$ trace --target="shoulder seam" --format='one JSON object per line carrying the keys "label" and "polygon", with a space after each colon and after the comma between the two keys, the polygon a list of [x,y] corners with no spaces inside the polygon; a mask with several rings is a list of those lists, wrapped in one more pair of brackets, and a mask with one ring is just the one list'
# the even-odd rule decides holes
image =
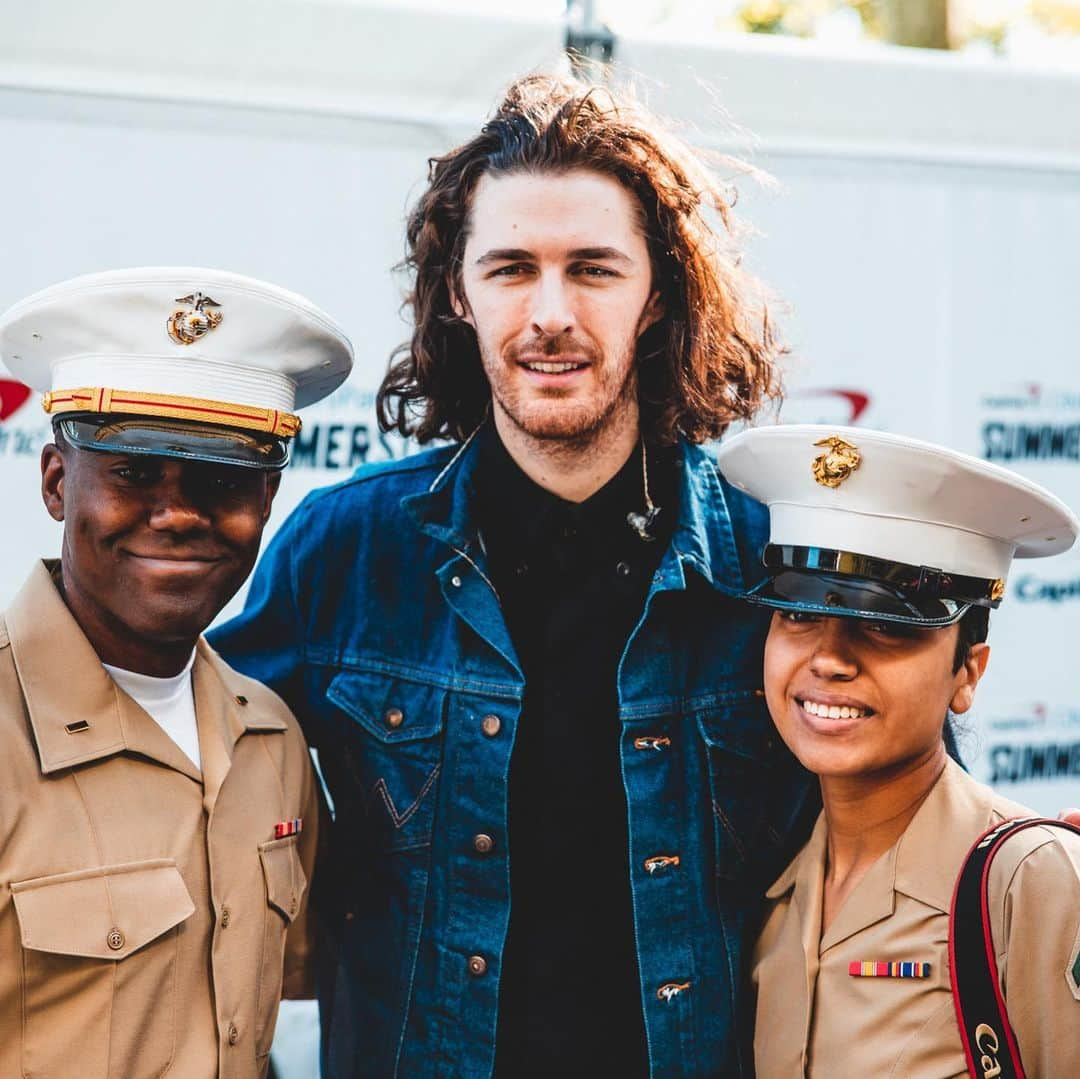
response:
{"label": "shoulder seam", "polygon": [[437,458],[433,460],[419,460],[418,458],[439,453],[441,448],[414,455],[392,462],[381,462],[367,469],[362,468],[354,475],[331,486],[310,492],[304,499],[308,502],[318,502],[335,495],[345,489],[369,483],[386,476],[428,472],[437,475],[443,468],[444,462]]}
{"label": "shoulder seam", "polygon": [[[1040,826],[1038,830],[1042,835],[1042,841],[1023,853],[1012,870],[1007,881],[1004,885],[1004,894],[1008,894],[1012,889],[1021,870],[1029,859],[1038,852],[1049,845],[1063,846],[1060,841],[1064,830]],[[1001,844],[1003,849],[1006,844]]]}

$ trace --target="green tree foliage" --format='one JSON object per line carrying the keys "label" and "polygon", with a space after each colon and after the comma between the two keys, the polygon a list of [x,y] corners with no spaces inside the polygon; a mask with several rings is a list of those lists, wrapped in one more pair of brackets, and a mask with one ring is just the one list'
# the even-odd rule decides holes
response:
{"label": "green tree foliage", "polygon": [[897,44],[943,49],[962,47],[972,42],[984,42],[996,52],[1004,51],[1010,29],[1021,21],[1054,35],[1080,35],[1080,0],[1031,0],[1012,11],[1003,13],[1001,4],[983,4],[976,0],[741,0],[735,13],[738,24],[749,32],[812,37],[820,19],[843,8],[855,11],[867,37]]}

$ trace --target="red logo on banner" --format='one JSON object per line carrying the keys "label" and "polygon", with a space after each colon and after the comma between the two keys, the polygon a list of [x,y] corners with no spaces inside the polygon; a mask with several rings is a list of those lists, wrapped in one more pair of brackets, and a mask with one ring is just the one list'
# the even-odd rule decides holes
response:
{"label": "red logo on banner", "polygon": [[870,396],[857,390],[832,388],[820,388],[798,391],[792,395],[796,397],[834,397],[839,398],[846,402],[850,410],[847,423],[854,425],[870,405]]}
{"label": "red logo on banner", "polygon": [[30,387],[13,380],[0,379],[0,422],[5,420],[14,413],[24,404],[31,394]]}

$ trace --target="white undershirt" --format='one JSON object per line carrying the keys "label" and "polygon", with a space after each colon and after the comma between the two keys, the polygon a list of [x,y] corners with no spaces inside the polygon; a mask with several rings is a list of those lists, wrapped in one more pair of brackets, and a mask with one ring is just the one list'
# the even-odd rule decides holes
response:
{"label": "white undershirt", "polygon": [[183,670],[174,677],[154,677],[103,664],[106,670],[120,688],[136,701],[158,724],[195,765],[201,771],[201,761],[191,672],[195,657],[195,650]]}

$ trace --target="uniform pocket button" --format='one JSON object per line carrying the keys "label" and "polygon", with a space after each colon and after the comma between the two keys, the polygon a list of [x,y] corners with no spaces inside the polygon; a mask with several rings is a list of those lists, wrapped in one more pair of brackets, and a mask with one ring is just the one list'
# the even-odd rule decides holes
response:
{"label": "uniform pocket button", "polygon": [[484,717],[481,724],[482,731],[485,736],[491,738],[496,736],[501,731],[501,720],[497,715],[489,714]]}
{"label": "uniform pocket button", "polygon": [[231,913],[228,907],[222,907],[220,915],[220,925],[224,928],[228,928],[231,922]]}
{"label": "uniform pocket button", "polygon": [[387,727],[391,729],[396,729],[402,726],[404,722],[404,714],[400,708],[393,707],[386,710],[384,717],[384,721]]}
{"label": "uniform pocket button", "polygon": [[227,1038],[229,1046],[234,1046],[238,1043],[240,1036],[239,1030],[234,1023],[230,1023],[227,1032]]}
{"label": "uniform pocket button", "polygon": [[475,977],[483,976],[487,970],[487,962],[485,958],[479,955],[475,955],[468,958],[468,970],[470,974]]}
{"label": "uniform pocket button", "polygon": [[107,946],[112,950],[117,951],[123,948],[125,943],[125,935],[119,928],[114,927],[108,932],[107,939]]}

